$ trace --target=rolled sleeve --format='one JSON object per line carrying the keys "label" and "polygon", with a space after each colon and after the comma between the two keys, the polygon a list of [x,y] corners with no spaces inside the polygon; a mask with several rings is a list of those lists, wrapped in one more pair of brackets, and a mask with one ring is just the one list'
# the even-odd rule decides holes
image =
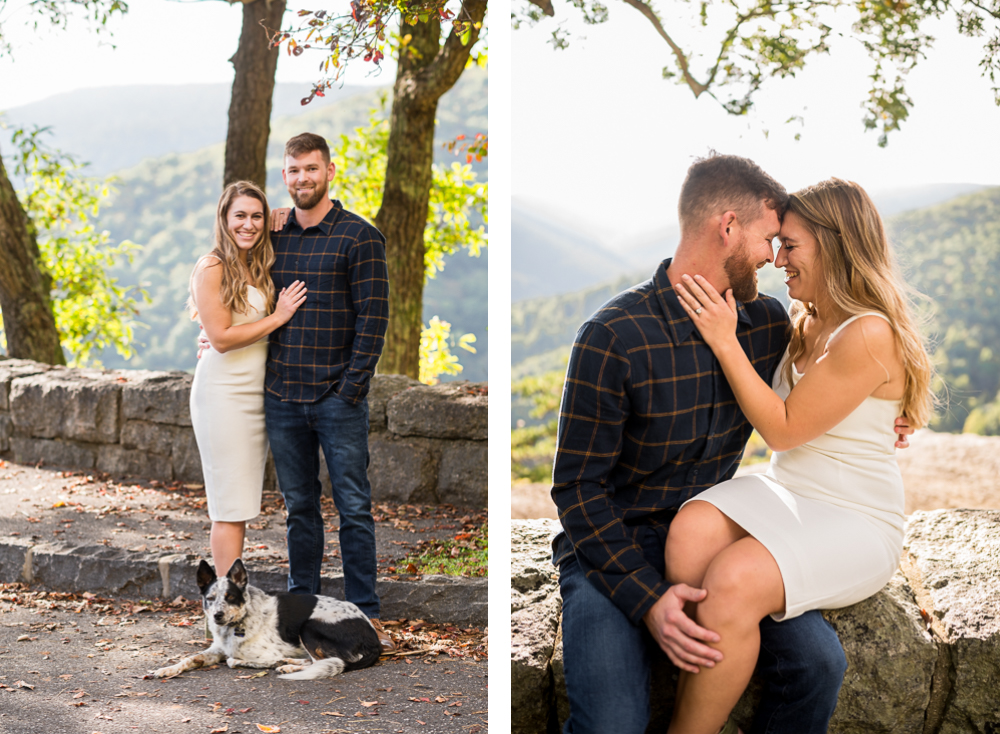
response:
{"label": "rolled sleeve", "polygon": [[572,350],[561,405],[554,467],[552,496],[559,510],[560,521],[580,563],[591,582],[636,624],[670,586],[646,559],[630,528],[623,521],[621,510],[612,500],[614,489],[608,479],[621,453],[624,425],[629,413],[630,362],[622,344],[605,325],[588,321],[581,329]]}

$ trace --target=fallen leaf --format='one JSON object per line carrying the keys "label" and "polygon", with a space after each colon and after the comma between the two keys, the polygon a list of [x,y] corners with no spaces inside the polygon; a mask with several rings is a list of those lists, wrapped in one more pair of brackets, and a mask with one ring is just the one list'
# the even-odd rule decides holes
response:
{"label": "fallen leaf", "polygon": [[277,734],[281,732],[280,726],[273,726],[263,725],[258,723],[255,724],[260,731],[266,734]]}
{"label": "fallen leaf", "polygon": [[210,734],[222,734],[228,730],[228,722],[220,727],[211,730]]}
{"label": "fallen leaf", "polygon": [[370,702],[360,701],[361,705],[365,707],[369,707],[374,706],[379,704],[379,702],[378,701],[374,701]]}
{"label": "fallen leaf", "polygon": [[340,717],[345,717],[345,714],[344,714],[340,712],[334,711],[332,712],[321,712],[321,715],[326,715]]}
{"label": "fallen leaf", "polygon": [[32,690],[34,689],[35,685],[29,684],[22,680],[17,680],[19,681],[15,681],[14,686],[17,687]]}
{"label": "fallen leaf", "polygon": [[298,700],[298,703],[302,705],[308,705],[310,702],[306,700]]}
{"label": "fallen leaf", "polygon": [[80,691],[73,696],[74,700],[85,696],[89,694],[83,691]]}
{"label": "fallen leaf", "polygon": [[439,696],[435,698],[435,702],[441,703],[447,701],[448,699],[442,696]]}

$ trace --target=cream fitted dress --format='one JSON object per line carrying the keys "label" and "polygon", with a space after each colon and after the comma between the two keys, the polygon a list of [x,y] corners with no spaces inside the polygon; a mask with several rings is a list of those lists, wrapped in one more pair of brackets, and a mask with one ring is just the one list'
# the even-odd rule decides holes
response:
{"label": "cream fitted dress", "polygon": [[[210,348],[203,351],[197,366],[190,396],[190,412],[203,468],[209,515],[212,521],[238,522],[253,519],[259,514],[267,449],[263,402],[265,368],[269,339],[265,337],[246,347],[222,353]],[[264,298],[254,286],[247,286],[248,315],[232,311],[232,325],[252,323],[266,316]]]}
{"label": "cream fitted dress", "polygon": [[[773,453],[767,474],[743,476],[714,486],[693,499],[710,502],[762,543],[777,561],[785,587],[786,605],[785,613],[772,615],[777,621],[793,618],[813,609],[832,609],[848,606],[875,594],[888,582],[898,566],[904,533],[904,487],[895,457],[894,419],[901,414],[899,401],[868,397],[846,419],[822,436],[789,451]],[[785,400],[790,390],[782,376],[787,350],[774,379],[774,390]],[[855,319],[876,313],[852,317],[839,326],[830,339]],[[792,366],[793,384],[802,377]]]}

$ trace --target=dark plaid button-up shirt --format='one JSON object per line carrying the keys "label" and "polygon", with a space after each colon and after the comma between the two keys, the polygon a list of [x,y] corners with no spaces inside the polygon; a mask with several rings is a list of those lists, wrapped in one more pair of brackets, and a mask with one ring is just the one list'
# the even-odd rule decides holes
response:
{"label": "dark plaid button-up shirt", "polygon": [[289,321],[270,335],[265,384],[268,391],[282,400],[299,403],[315,402],[331,391],[350,404],[359,404],[368,393],[370,380],[382,351],[388,320],[388,284],[384,237],[375,227],[359,216],[345,210],[339,201],[333,200],[333,207],[319,224],[304,230],[297,221],[293,209],[282,232],[272,235],[276,257],[271,276],[278,291],[296,280],[304,282],[308,290],[306,300]]}
{"label": "dark plaid button-up shirt", "polygon": [[[663,261],[652,279],[614,297],[580,328],[570,357],[560,413],[552,493],[564,531],[554,542],[556,564],[573,551],[590,581],[636,624],[670,586],[664,579],[662,558],[667,528],[681,504],[707,488],[733,476],[751,430],[716,359],[681,306],[665,271],[671,260]],[[753,302],[738,304],[737,337],[758,373],[769,383],[787,344],[788,317],[780,302],[763,295]]]}

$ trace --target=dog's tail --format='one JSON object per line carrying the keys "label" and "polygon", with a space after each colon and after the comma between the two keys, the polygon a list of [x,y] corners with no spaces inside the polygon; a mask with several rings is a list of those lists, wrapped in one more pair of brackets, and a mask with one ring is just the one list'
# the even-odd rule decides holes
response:
{"label": "dog's tail", "polygon": [[278,676],[283,679],[300,680],[308,680],[333,677],[344,671],[345,667],[345,662],[339,658],[333,657],[324,659],[314,659],[312,663],[295,672]]}

